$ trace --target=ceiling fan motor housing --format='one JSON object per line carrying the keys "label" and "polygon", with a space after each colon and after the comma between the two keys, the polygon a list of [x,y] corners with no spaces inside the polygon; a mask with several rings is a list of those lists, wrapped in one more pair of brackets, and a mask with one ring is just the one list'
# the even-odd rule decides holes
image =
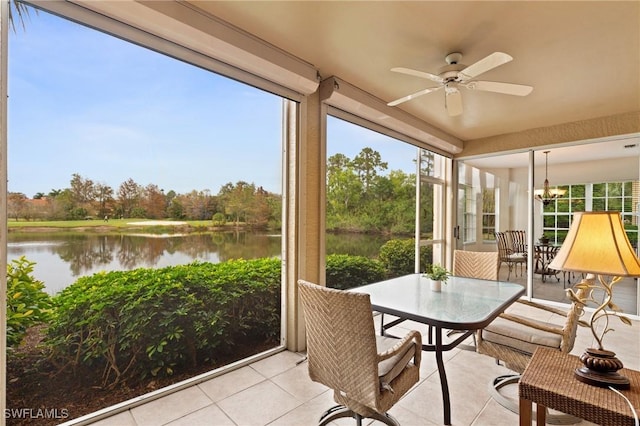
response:
{"label": "ceiling fan motor housing", "polygon": [[450,65],[459,63],[462,57],[462,54],[458,52],[448,54],[445,58],[445,61]]}

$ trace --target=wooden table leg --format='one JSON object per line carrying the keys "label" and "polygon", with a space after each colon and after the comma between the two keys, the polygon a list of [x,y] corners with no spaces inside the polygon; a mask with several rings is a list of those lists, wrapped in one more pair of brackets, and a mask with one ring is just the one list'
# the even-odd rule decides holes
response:
{"label": "wooden table leg", "polygon": [[536,403],[536,425],[546,425],[546,410],[547,410],[545,406],[538,403],[537,405]]}
{"label": "wooden table leg", "polygon": [[532,401],[528,400],[524,398],[519,398],[519,426],[532,426]]}

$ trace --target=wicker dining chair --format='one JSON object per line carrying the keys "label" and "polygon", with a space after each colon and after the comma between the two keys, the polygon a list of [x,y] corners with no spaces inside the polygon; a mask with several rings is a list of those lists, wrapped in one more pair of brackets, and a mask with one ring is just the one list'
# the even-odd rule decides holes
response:
{"label": "wicker dining chair", "polygon": [[299,279],[298,286],[306,323],[308,368],[310,379],[323,384],[334,390],[334,399],[338,405],[328,410],[320,417],[319,426],[323,426],[338,418],[353,417],[360,426],[363,418],[371,418],[391,426],[399,426],[398,421],[386,412],[418,381],[422,347],[421,336],[418,331],[410,331],[401,339],[380,336],[376,336],[369,294],[327,288]]}
{"label": "wicker dining chair", "polygon": [[[476,347],[478,353],[488,355],[503,363],[507,368],[515,372],[515,374],[500,376],[493,381],[491,388],[492,397],[503,406],[518,414],[518,403],[504,396],[499,390],[503,387],[510,384],[517,383],[529,362],[535,349],[540,346],[556,349],[564,353],[569,353],[573,348],[575,341],[579,319],[583,311],[583,305],[574,301],[566,311],[561,309],[525,300],[517,301],[539,310],[557,315],[565,319],[557,322],[546,322],[525,317],[508,311],[502,314],[486,327],[476,333]],[[547,419],[549,424],[569,424],[578,422],[575,417],[566,415],[549,415]],[[576,292],[579,298],[584,298],[585,294],[582,288]]]}
{"label": "wicker dining chair", "polygon": [[499,262],[499,256],[498,252],[481,252],[458,250],[454,250],[453,275],[457,276],[482,279],[491,280],[498,280]]}
{"label": "wicker dining chair", "polygon": [[511,245],[510,238],[506,232],[495,232],[495,236],[499,255],[499,264],[506,263],[508,267],[508,275],[507,280],[509,280],[512,271],[518,264],[520,267],[521,274],[522,276],[523,265],[526,265],[527,261],[526,253],[515,252]]}
{"label": "wicker dining chair", "polygon": [[526,238],[526,231],[522,230],[508,230],[506,232],[509,238],[511,250],[515,253],[526,255],[528,246]]}
{"label": "wicker dining chair", "polygon": [[[454,250],[453,269],[453,275],[463,277],[491,280],[498,281],[499,261],[498,252],[480,252],[460,250]],[[447,332],[447,337],[462,332],[462,330],[451,330]],[[475,333],[473,336],[475,346]]]}

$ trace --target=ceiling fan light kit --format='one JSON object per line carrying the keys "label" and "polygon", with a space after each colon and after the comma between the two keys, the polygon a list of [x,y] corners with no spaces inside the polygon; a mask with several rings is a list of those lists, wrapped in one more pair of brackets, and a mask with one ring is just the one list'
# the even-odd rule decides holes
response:
{"label": "ceiling fan light kit", "polygon": [[461,64],[462,54],[458,52],[448,54],[445,58],[447,65],[441,68],[436,74],[400,67],[392,68],[391,71],[426,79],[436,82],[439,86],[427,88],[387,103],[391,106],[395,106],[421,96],[438,90],[444,87],[445,97],[445,108],[450,116],[460,115],[463,111],[461,95],[459,87],[463,87],[469,90],[479,90],[518,96],[526,96],[534,89],[530,86],[510,83],[472,80],[480,75],[492,69],[509,62],[514,58],[504,52],[495,52],[469,66]]}

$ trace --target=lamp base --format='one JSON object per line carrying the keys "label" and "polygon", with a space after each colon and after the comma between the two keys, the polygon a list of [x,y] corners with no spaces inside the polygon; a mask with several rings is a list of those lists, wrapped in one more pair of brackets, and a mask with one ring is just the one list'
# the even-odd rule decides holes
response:
{"label": "lamp base", "polygon": [[611,351],[589,348],[582,355],[579,359],[583,362],[584,366],[576,369],[574,373],[576,378],[580,381],[592,385],[602,387],[613,387],[617,389],[629,389],[630,385],[629,379],[624,376],[620,375],[617,371],[623,367],[622,362],[616,358],[615,353]]}

